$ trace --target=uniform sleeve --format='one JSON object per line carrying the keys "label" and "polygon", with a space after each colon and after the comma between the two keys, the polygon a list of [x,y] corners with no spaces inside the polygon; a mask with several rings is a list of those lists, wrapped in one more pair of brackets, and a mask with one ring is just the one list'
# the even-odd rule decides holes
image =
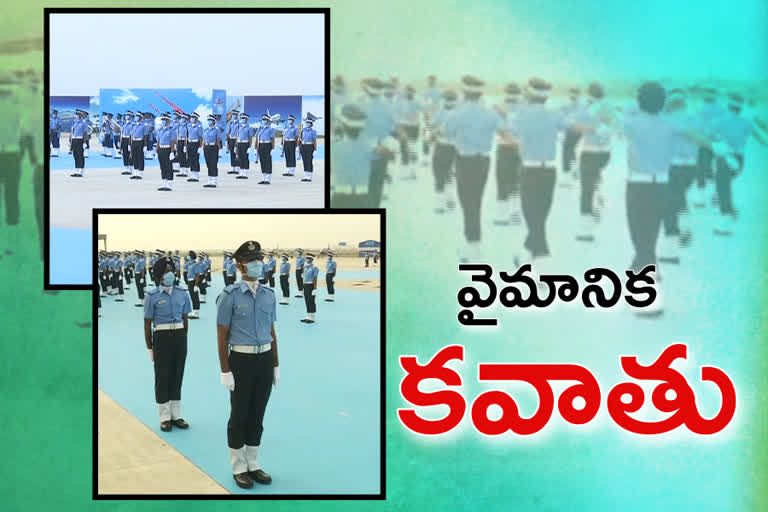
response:
{"label": "uniform sleeve", "polygon": [[151,295],[148,295],[145,301],[144,308],[144,319],[152,319],[154,315],[154,303]]}
{"label": "uniform sleeve", "polygon": [[231,325],[233,304],[233,298],[232,293],[222,292],[217,299],[217,324],[220,325],[229,327]]}
{"label": "uniform sleeve", "polygon": [[276,317],[276,304],[277,302],[276,297],[273,293],[272,296],[272,323],[276,322],[277,318]]}
{"label": "uniform sleeve", "polygon": [[190,297],[188,293],[184,293],[185,300],[182,309],[182,314],[188,314],[192,311],[191,305],[191,301]]}

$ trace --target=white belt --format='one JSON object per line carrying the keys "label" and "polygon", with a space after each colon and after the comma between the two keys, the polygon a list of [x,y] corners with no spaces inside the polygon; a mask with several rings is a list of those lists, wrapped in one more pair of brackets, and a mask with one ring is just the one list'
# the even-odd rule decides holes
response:
{"label": "white belt", "polygon": [[302,141],[302,144],[305,145],[314,145],[314,141],[310,142]]}
{"label": "white belt", "polygon": [[295,141],[297,139],[285,139],[285,142],[291,141]]}
{"label": "white belt", "polygon": [[169,148],[172,146],[168,145],[160,145],[157,147],[162,148]]}
{"label": "white belt", "polygon": [[637,174],[633,174],[635,175],[630,175],[628,181],[631,183],[668,183],[668,175],[655,175]]}
{"label": "white belt", "polygon": [[84,137],[81,136],[79,137],[72,137],[72,140],[80,140]]}
{"label": "white belt", "polygon": [[235,352],[255,354],[259,354],[271,350],[271,342],[263,345],[230,345],[231,351]]}
{"label": "white belt", "polygon": [[523,160],[523,167],[555,167],[557,161],[553,160]]}
{"label": "white belt", "polygon": [[485,157],[489,157],[489,154],[484,152],[479,152],[477,153],[470,153],[466,154],[462,153],[458,153],[458,156],[463,157],[478,157],[476,156]]}
{"label": "white belt", "polygon": [[271,144],[272,141],[270,140],[266,140],[268,141],[259,141],[260,144]]}
{"label": "white belt", "polygon": [[610,152],[610,146],[588,145],[586,145],[586,144],[582,146],[582,152],[593,152],[606,153]]}
{"label": "white belt", "polygon": [[178,322],[174,323],[170,323],[155,325],[154,329],[157,331],[158,330],[172,330],[183,329],[184,325],[183,322]]}
{"label": "white belt", "polygon": [[243,143],[247,144],[250,142],[247,140],[239,140],[238,138],[237,142],[239,143]]}
{"label": "white belt", "polygon": [[218,146],[218,144],[216,143],[207,143],[204,145],[209,146]]}
{"label": "white belt", "polygon": [[188,140],[188,142],[193,143],[197,143],[200,141],[198,140]]}
{"label": "white belt", "polygon": [[697,160],[694,156],[693,158],[676,158],[672,160],[672,165],[685,166],[695,165],[697,164]]}

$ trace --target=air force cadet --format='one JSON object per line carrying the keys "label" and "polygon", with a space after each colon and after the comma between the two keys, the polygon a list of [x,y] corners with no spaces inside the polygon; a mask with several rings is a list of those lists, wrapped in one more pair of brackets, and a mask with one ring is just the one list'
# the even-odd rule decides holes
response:
{"label": "air force cadet", "polygon": [[62,124],[60,119],[58,116],[58,111],[53,109],[49,121],[49,137],[52,148],[50,154],[51,157],[58,157],[60,148],[60,133]]}
{"label": "air force cadet", "polygon": [[290,290],[289,280],[290,272],[290,267],[289,258],[288,254],[284,253],[281,256],[280,274],[279,276],[282,294],[282,299],[280,300],[280,304],[285,305],[289,304]]}
{"label": "air force cadet", "polygon": [[170,125],[170,114],[166,113],[161,116],[162,127],[157,131],[157,154],[161,170],[162,184],[158,191],[172,191],[173,174],[172,159],[175,159],[174,155],[176,140],[176,132]]}
{"label": "air force cadet", "polygon": [[238,486],[251,489],[254,481],[261,484],[271,484],[271,476],[263,470],[258,458],[263,430],[263,419],[273,385],[277,385],[279,377],[279,364],[276,334],[274,324],[276,320],[276,302],[273,290],[259,284],[258,277],[263,273],[263,255],[260,244],[255,241],[246,241],[235,251],[234,258],[243,277],[240,282],[226,287],[217,299],[217,335],[222,384],[230,390],[231,411],[227,427],[228,443],[233,476]]}
{"label": "air force cadet", "polygon": [[333,258],[336,255],[332,252],[328,252],[328,260],[326,266],[326,280],[327,290],[328,296],[324,301],[331,302],[335,301],[335,296],[334,281],[337,269],[337,265]]}
{"label": "air force cadet", "polygon": [[319,118],[308,112],[307,117],[303,120],[304,124],[299,135],[299,144],[304,170],[304,176],[301,181],[308,182],[312,182],[313,168],[313,155],[317,148],[317,133],[313,127],[313,122]]}
{"label": "air force cadet", "polygon": [[198,121],[200,115],[194,112],[190,116],[190,121],[187,127],[187,159],[190,167],[191,177],[186,180],[189,182],[199,182],[200,166],[199,155],[203,133],[202,125]]}
{"label": "air force cadet", "polygon": [[289,125],[283,130],[283,139],[281,155],[285,157],[286,167],[286,171],[283,176],[295,176],[296,158],[296,142],[298,134],[298,129],[295,125],[295,118],[292,113],[288,118]]}
{"label": "air force cadet", "polygon": [[175,277],[173,260],[163,256],[155,264],[152,270],[155,277],[159,276],[161,285],[148,292],[144,310],[144,327],[145,341],[150,361],[154,363],[155,383],[155,397],[159,410],[162,431],[167,432],[172,429],[172,425],[185,430],[189,425],[183,418],[181,411],[181,391],[187,350],[188,314],[191,309],[190,300],[186,292],[173,284]]}
{"label": "air force cadet", "polygon": [[313,264],[314,258],[314,254],[307,253],[302,275],[305,303],[307,310],[307,316],[300,322],[307,323],[315,323],[316,305],[317,279],[319,271],[317,267]]}
{"label": "air force cadet", "polygon": [[136,112],[136,121],[132,124],[131,131],[131,151],[133,163],[133,174],[130,179],[143,179],[144,165],[144,148],[148,138],[148,126],[142,121],[142,112]]}
{"label": "air force cadet", "polygon": [[88,138],[90,129],[86,120],[87,112],[76,108],[76,118],[71,129],[70,148],[73,155],[75,168],[70,177],[83,177],[84,173],[84,164],[85,166],[84,155],[85,139]]}
{"label": "air force cadet", "polygon": [[253,128],[249,124],[249,117],[244,111],[240,116],[240,125],[238,128],[236,141],[235,154],[239,169],[239,175],[235,179],[248,179],[249,162],[248,151],[253,140],[254,132]]}
{"label": "air force cadet", "polygon": [[216,124],[216,118],[210,114],[207,118],[208,125],[203,133],[204,149],[204,154],[208,175],[208,183],[202,187],[211,188],[216,188],[218,176],[218,155],[221,148],[221,130]]}
{"label": "air force cadet", "polygon": [[275,129],[270,126],[270,117],[265,114],[262,117],[262,126],[258,134],[257,150],[262,171],[262,178],[259,184],[270,184],[272,176],[272,162],[271,151],[274,149]]}
{"label": "air force cadet", "polygon": [[189,318],[199,318],[200,301],[197,289],[201,279],[202,265],[197,262],[197,254],[193,251],[189,251],[189,265],[186,271],[188,289],[192,304],[193,311],[189,316]]}
{"label": "air force cadet", "polygon": [[142,251],[136,251],[136,260],[135,273],[137,289],[138,299],[137,303],[134,305],[137,307],[143,307],[144,305],[146,282],[146,254]]}
{"label": "air force cadet", "polygon": [[295,296],[297,299],[303,297],[303,268],[306,261],[304,257],[302,249],[298,249],[298,253],[296,261],[296,265],[295,274],[297,286],[297,293]]}
{"label": "air force cadet", "polygon": [[227,146],[230,156],[230,169],[226,174],[239,174],[239,164],[236,155],[236,145],[239,132],[240,121],[239,110],[234,110],[230,112],[230,119],[227,125],[227,129],[226,133],[227,139]]}
{"label": "air force cadet", "polygon": [[126,111],[124,117],[124,122],[121,128],[120,141],[120,146],[123,162],[123,170],[120,175],[132,175],[133,161],[131,153],[131,136],[134,124],[132,111]]}

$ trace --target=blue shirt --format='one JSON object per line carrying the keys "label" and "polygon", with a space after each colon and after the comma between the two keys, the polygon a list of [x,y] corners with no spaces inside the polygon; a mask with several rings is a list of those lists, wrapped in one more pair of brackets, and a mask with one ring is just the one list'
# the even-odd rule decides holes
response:
{"label": "blue shirt", "polygon": [[314,129],[310,127],[305,127],[301,133],[302,143],[312,143],[316,141],[317,137],[317,133]]}
{"label": "blue shirt", "polygon": [[187,124],[186,120],[184,120],[179,122],[177,126],[177,140],[186,140],[187,136]]}
{"label": "blue shirt", "polygon": [[225,268],[227,275],[234,275],[236,271],[236,263],[232,260],[230,260],[226,263]]}
{"label": "blue shirt", "polygon": [[641,112],[636,114],[628,116],[624,119],[624,131],[627,141],[628,166],[630,174],[655,175],[666,176],[675,154],[675,149],[680,129],[663,116]]}
{"label": "blue shirt", "polygon": [[454,112],[454,108],[448,109],[444,107],[433,116],[432,123],[433,129],[437,135],[438,139],[445,143],[453,143],[455,139],[455,135],[448,131],[446,128],[451,129],[450,125],[446,127],[446,122],[450,115]]}
{"label": "blue shirt", "polygon": [[175,142],[176,138],[175,130],[169,126],[167,127],[161,127],[157,132],[157,141],[159,145],[166,145],[170,146],[172,142]]}
{"label": "blue shirt", "polygon": [[195,142],[199,141],[202,137],[203,133],[203,129],[201,123],[192,123],[190,122],[187,126],[187,138],[189,142]]}
{"label": "blue shirt", "polygon": [[287,262],[282,262],[280,268],[280,273],[281,275],[285,275],[289,274],[290,270],[290,263],[286,261]]}
{"label": "blue shirt", "polygon": [[131,119],[131,121],[124,121],[124,124],[122,125],[121,132],[121,137],[130,137],[133,127],[134,123]]}
{"label": "blue shirt", "polygon": [[332,260],[327,263],[326,270],[326,274],[331,273],[335,274],[337,266],[337,263]]}
{"label": "blue shirt", "polygon": [[294,126],[289,126],[283,130],[283,139],[286,140],[294,140],[297,138],[298,132],[298,127]]}
{"label": "blue shirt", "polygon": [[187,271],[188,273],[188,281],[194,281],[198,274],[202,273],[202,265],[194,261],[190,261]]}
{"label": "blue shirt", "polygon": [[719,138],[728,144],[734,153],[742,154],[749,138],[752,132],[752,125],[750,121],[744,117],[730,112],[717,119],[713,122],[711,131],[714,136]]}
{"label": "blue shirt", "polygon": [[49,122],[49,126],[50,130],[56,130],[56,131],[60,130],[61,126],[61,120],[56,116],[51,116]]}
{"label": "blue shirt", "polygon": [[296,265],[297,270],[302,270],[306,260],[303,256],[300,256],[297,258]]}
{"label": "blue shirt", "polygon": [[565,112],[551,110],[540,104],[533,104],[529,105],[522,105],[515,116],[508,119],[505,127],[519,135],[522,160],[549,161],[555,160],[558,132],[564,128],[567,115]]}
{"label": "blue shirt", "polygon": [[213,127],[207,127],[204,131],[203,135],[203,139],[206,144],[217,144],[221,137],[221,131],[215,126]]}
{"label": "blue shirt", "polygon": [[379,140],[392,134],[395,127],[395,109],[391,102],[386,101],[380,98],[376,98],[367,103],[362,106],[367,116],[365,129],[370,136]]}
{"label": "blue shirt", "polygon": [[[678,133],[675,138],[674,159],[697,160],[699,147],[697,143],[682,133]],[[675,125],[681,130],[701,130],[700,122],[694,115],[683,111],[667,113],[664,116],[669,122]]]}
{"label": "blue shirt", "polygon": [[370,162],[379,158],[378,154],[375,150],[375,141],[361,134],[357,139],[344,138],[334,143],[332,157],[334,171],[331,176],[333,186],[344,186],[365,187],[369,184]]}
{"label": "blue shirt", "polygon": [[262,127],[259,133],[259,142],[270,142],[275,136],[275,129],[270,126]]}
{"label": "blue shirt", "polygon": [[237,132],[237,136],[238,142],[249,142],[251,137],[254,135],[254,131],[252,127],[246,123],[243,126],[242,122],[239,127]]}
{"label": "blue shirt", "polygon": [[265,270],[269,271],[273,271],[275,269],[276,265],[276,261],[274,258],[270,258],[267,262],[265,266]]}
{"label": "blue shirt", "polygon": [[119,271],[120,269],[121,271],[124,264],[124,263],[122,259],[118,259],[115,263],[115,269]]}
{"label": "blue shirt", "polygon": [[131,137],[135,140],[143,139],[142,138],[149,133],[146,124],[142,122],[138,122],[133,124],[131,131]]}
{"label": "blue shirt", "polygon": [[318,275],[319,271],[318,267],[313,264],[307,263],[303,270],[303,280],[305,284],[311,284]]}
{"label": "blue shirt", "polygon": [[[571,114],[567,119],[567,124],[576,123],[596,129],[603,124],[601,115],[608,112],[608,107],[604,106],[601,102],[596,102],[589,106],[580,106],[574,109]],[[610,135],[606,133],[585,133],[582,138],[584,144],[588,146],[605,148],[609,152]]]}
{"label": "blue shirt", "polygon": [[217,298],[217,324],[229,327],[229,345],[262,345],[272,342],[271,329],[273,324],[276,320],[276,299],[273,291],[265,286],[259,285],[255,293],[245,281],[240,281],[232,285],[227,286]]}
{"label": "blue shirt", "polygon": [[404,124],[418,124],[419,119],[418,115],[422,108],[419,102],[415,99],[411,99],[403,98],[399,103],[399,113],[401,117],[400,121]]}
{"label": "blue shirt", "polygon": [[157,287],[147,292],[144,307],[144,319],[151,319],[155,325],[182,322],[183,316],[191,312],[191,301],[186,290],[174,285],[171,289],[170,295],[163,286]]}
{"label": "blue shirt", "polygon": [[140,257],[137,261],[136,264],[135,268],[137,272],[143,271],[146,266],[146,261],[145,259]]}
{"label": "blue shirt", "polygon": [[79,138],[84,137],[87,133],[88,124],[82,119],[77,119],[79,120],[74,121],[72,128],[72,137]]}
{"label": "blue shirt", "polygon": [[464,102],[457,106],[453,113],[447,117],[445,129],[455,137],[455,143],[457,151],[460,155],[485,154],[490,152],[496,131],[500,127],[502,119],[499,114],[479,102]]}

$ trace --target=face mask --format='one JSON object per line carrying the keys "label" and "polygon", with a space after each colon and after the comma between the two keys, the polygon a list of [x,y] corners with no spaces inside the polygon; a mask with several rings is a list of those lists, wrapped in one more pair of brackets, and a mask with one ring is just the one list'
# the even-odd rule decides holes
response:
{"label": "face mask", "polygon": [[167,120],[163,120],[163,126],[166,127],[168,126],[169,122]]}
{"label": "face mask", "polygon": [[208,122],[209,127],[213,127],[214,123],[214,121],[210,120]]}
{"label": "face mask", "polygon": [[175,279],[175,275],[173,272],[169,271],[163,275],[162,281],[165,286],[170,286],[174,284]]}
{"label": "face mask", "polygon": [[256,260],[247,263],[247,273],[248,277],[254,278],[258,278],[262,276],[263,262]]}
{"label": "face mask", "polygon": [[242,125],[246,125],[247,121],[244,119],[240,121]]}

